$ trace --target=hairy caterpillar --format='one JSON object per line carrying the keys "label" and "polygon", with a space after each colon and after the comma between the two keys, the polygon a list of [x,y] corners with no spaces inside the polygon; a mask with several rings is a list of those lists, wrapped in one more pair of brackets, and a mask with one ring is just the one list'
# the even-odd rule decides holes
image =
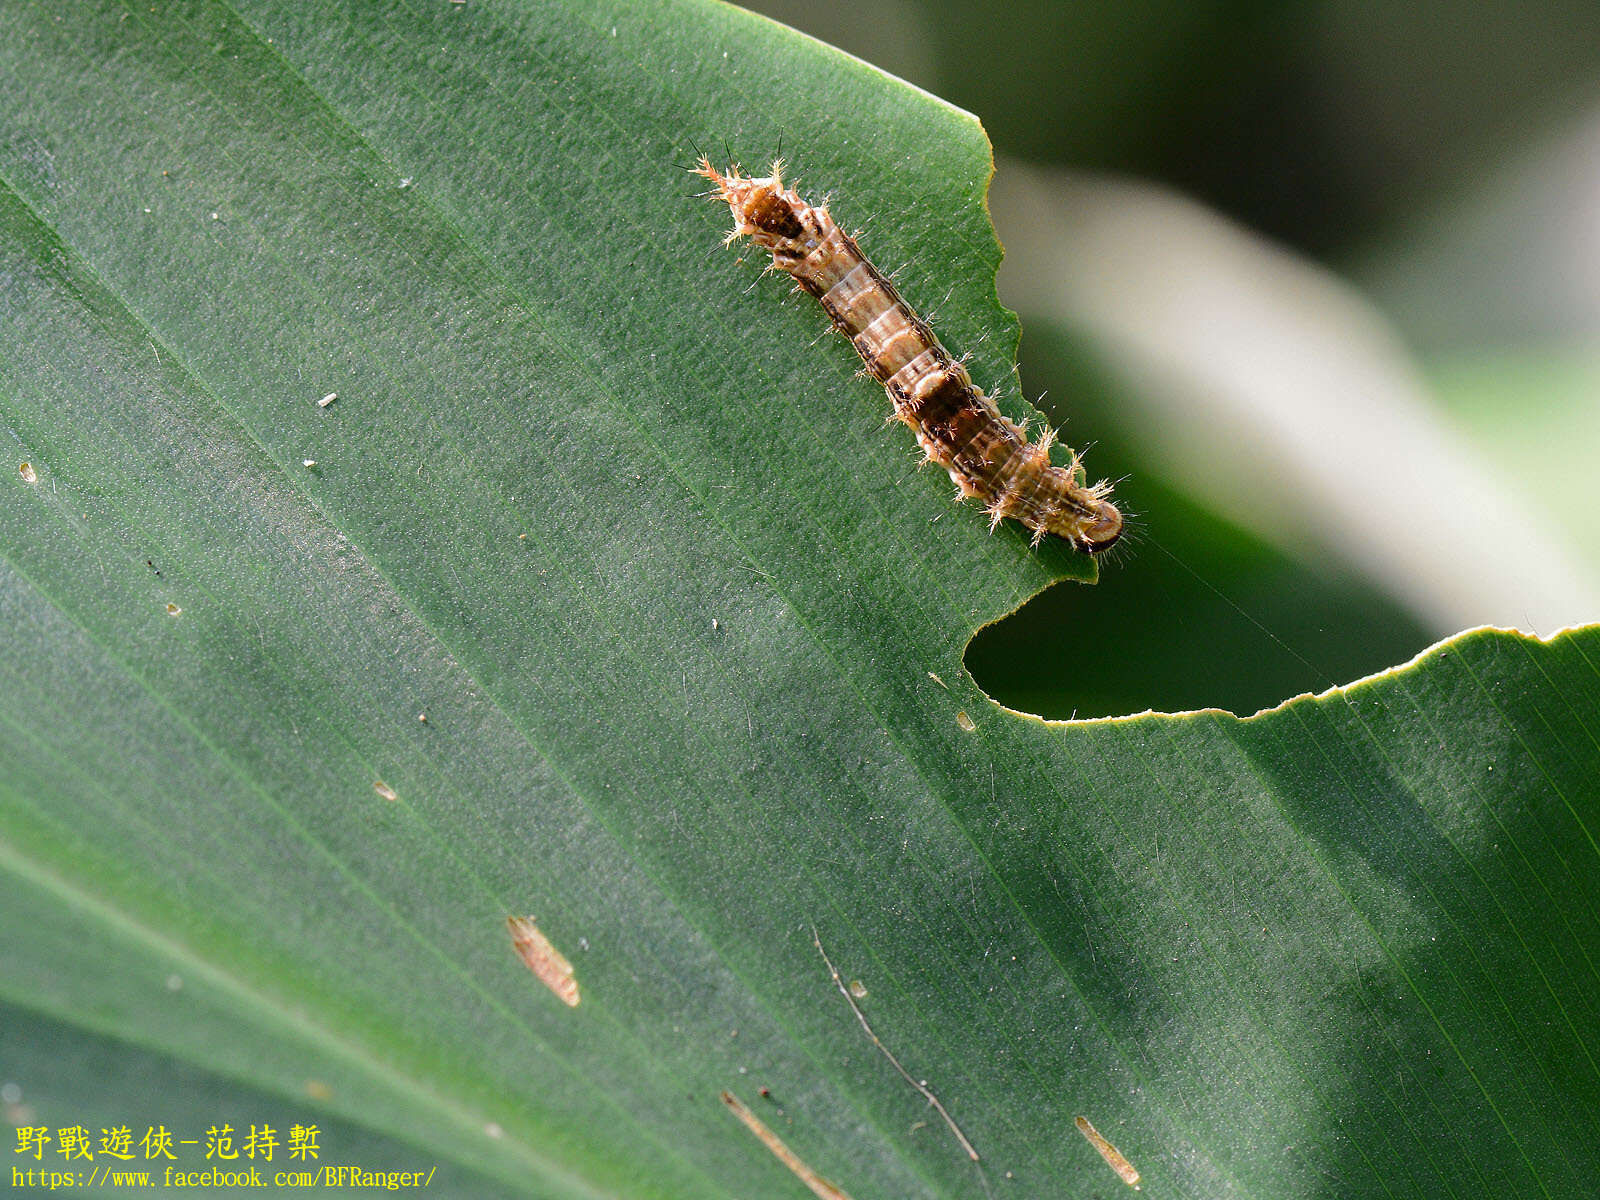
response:
{"label": "hairy caterpillar", "polygon": [[769,177],[747,178],[733,165],[723,175],[703,156],[696,171],[715,186],[709,197],[728,204],[736,223],[726,242],[745,236],[772,254],[772,266],[793,276],[798,286],[817,298],[837,329],[850,338],[870,374],[884,386],[894,406],[894,416],[912,428],[928,460],[945,467],[962,498],[982,499],[994,527],[1011,516],[1032,531],[1035,546],[1048,534],[1059,536],[1086,553],[1099,553],[1114,544],[1123,532],[1123,515],[1107,498],[1111,487],[1105,481],[1086,488],[1076,481],[1077,456],[1069,467],[1052,466],[1047,455],[1055,435],[1050,429],[1031,444],[1024,429],[1006,418],[898,294],[891,282],[863,256],[855,241],[835,224],[826,206],[812,206],[783,185],[781,162],[774,162]]}

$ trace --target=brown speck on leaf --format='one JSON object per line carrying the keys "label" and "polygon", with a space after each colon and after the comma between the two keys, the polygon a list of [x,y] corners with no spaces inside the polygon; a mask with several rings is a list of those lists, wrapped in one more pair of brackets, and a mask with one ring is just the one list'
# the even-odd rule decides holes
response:
{"label": "brown speck on leaf", "polygon": [[1141,1177],[1137,1169],[1083,1116],[1077,1116],[1075,1120],[1075,1124],[1080,1133],[1085,1137],[1117,1175],[1129,1186],[1138,1191]]}
{"label": "brown speck on leaf", "polygon": [[516,952],[528,968],[567,1006],[576,1007],[580,1001],[580,993],[571,964],[553,945],[530,917],[511,916],[506,919]]}
{"label": "brown speck on leaf", "polygon": [[744,1103],[727,1091],[722,1091],[719,1098],[763,1145],[821,1200],[850,1200],[849,1195],[836,1185],[819,1175],[797,1155]]}

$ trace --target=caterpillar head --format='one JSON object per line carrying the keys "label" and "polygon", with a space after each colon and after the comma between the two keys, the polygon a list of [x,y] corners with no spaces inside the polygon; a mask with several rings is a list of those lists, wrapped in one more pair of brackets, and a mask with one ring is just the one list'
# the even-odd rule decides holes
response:
{"label": "caterpillar head", "polygon": [[1078,547],[1087,553],[1096,554],[1108,549],[1120,539],[1124,530],[1124,519],[1119,509],[1107,500],[1100,498],[1095,501],[1095,516],[1086,521],[1079,517],[1076,529],[1070,538]]}
{"label": "caterpillar head", "polygon": [[805,230],[797,211],[802,205],[796,196],[783,187],[781,162],[773,162],[771,176],[760,178],[740,176],[737,166],[729,166],[729,174],[723,175],[703,156],[696,172],[711,181],[715,189],[709,197],[729,204],[736,226],[729,236],[729,242],[740,236],[748,236],[759,245],[769,250],[791,254],[802,252]]}

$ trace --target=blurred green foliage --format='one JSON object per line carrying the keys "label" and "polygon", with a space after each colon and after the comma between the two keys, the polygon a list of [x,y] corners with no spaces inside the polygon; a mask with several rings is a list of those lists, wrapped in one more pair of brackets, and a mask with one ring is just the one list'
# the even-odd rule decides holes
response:
{"label": "blurred green foliage", "polygon": [[[1158,481],[1135,447],[1110,438],[1095,445],[1087,459],[1096,477],[1133,477],[1128,489],[1139,499],[1127,545],[1113,552],[1092,592],[1072,584],[1054,586],[1010,618],[980,631],[967,652],[967,668],[1006,705],[1052,719],[1116,716],[1155,707],[1169,712],[1219,706],[1245,716],[1303,691],[1318,691],[1404,661],[1434,639],[1401,605],[1332,563],[1324,570],[1294,559]],[[1069,396],[1072,435],[1104,427],[1118,396],[1083,347],[1048,327],[1028,326],[1024,387],[1050,380],[1053,394]]]}
{"label": "blurred green foliage", "polygon": [[1579,111],[1600,78],[1600,9],[1586,0],[1384,3],[1367,0],[1220,0],[1032,0],[1003,4],[974,0],[753,0],[745,5],[842,47],[977,114],[999,153],[1038,162],[1121,171],[1168,183],[1291,245],[1326,257],[1362,247],[1380,230],[1475,179],[1515,146]]}

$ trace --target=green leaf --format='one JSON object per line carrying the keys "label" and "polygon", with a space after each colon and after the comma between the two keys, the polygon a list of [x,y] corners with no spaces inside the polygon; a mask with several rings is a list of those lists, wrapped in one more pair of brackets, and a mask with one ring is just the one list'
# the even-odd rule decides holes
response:
{"label": "green leaf", "polygon": [[[24,1172],[67,1168],[54,1143],[56,1130],[81,1126],[92,1132],[91,1150],[98,1151],[103,1130],[127,1129],[130,1146],[123,1158],[101,1153],[87,1164],[76,1159],[70,1167],[130,1174],[148,1173],[152,1183],[165,1186],[167,1169],[193,1171],[210,1167],[237,1174],[255,1168],[264,1183],[277,1186],[276,1173],[310,1174],[322,1163],[309,1152],[294,1158],[288,1144],[292,1124],[308,1120],[306,1097],[320,1095],[325,1084],[313,1079],[310,1092],[286,1099],[135,1046],[117,1036],[104,1036],[9,1005],[0,1006],[0,1057],[7,1083],[18,1095],[5,1103],[9,1124],[50,1130],[52,1142],[39,1157],[14,1156],[9,1164]],[[321,1122],[317,1142],[329,1157],[391,1172],[411,1172],[424,1179],[427,1192],[474,1197],[507,1197],[523,1193],[445,1163],[437,1164],[425,1152],[316,1113]],[[196,1152],[175,1145],[173,1158],[147,1159],[143,1141],[151,1122],[163,1124],[175,1139],[216,1126],[231,1128],[238,1158],[195,1163]],[[251,1126],[272,1128],[281,1144],[274,1151],[272,1164],[243,1152]],[[373,1185],[359,1186],[320,1183],[318,1195],[372,1195]],[[167,986],[178,992],[185,986],[181,976],[171,976]],[[209,1194],[232,1194],[228,1188],[207,1188]],[[103,1186],[117,1188],[115,1174]]]}
{"label": "green leaf", "polygon": [[[1599,1169],[1596,629],[1541,642],[1493,631],[1465,635],[1410,667],[1243,722],[1216,711],[1055,727],[992,705],[961,667],[969,637],[1057,578],[1092,579],[1093,564],[957,507],[914,450],[814,307],[718,245],[727,217],[692,194],[692,138],[758,163],[784,141],[809,192],[824,193],[981,379],[1013,387],[1017,324],[996,303],[986,143],[972,118],[796,35],[725,7],[401,2],[336,6],[15,4],[0,12],[0,428],[13,451],[0,524],[6,690],[0,698],[0,867],[6,878],[0,987],[24,1040],[125,1045],[117,1070],[89,1053],[7,1058],[11,1119],[107,1121],[195,1126],[237,1112],[325,1125],[324,1158],[381,1170],[437,1160],[455,1188],[540,1196],[797,1196],[806,1186],[718,1101],[730,1091],[812,1168],[855,1197],[1109,1195],[1123,1187],[1073,1125],[1084,1115],[1137,1166],[1151,1195],[1555,1195],[1581,1192]],[[582,1002],[565,1006],[512,953],[506,916],[531,916],[573,967]],[[977,1164],[888,1054],[936,1097],[981,1157]],[[178,1098],[151,1098],[152,1055]]]}

